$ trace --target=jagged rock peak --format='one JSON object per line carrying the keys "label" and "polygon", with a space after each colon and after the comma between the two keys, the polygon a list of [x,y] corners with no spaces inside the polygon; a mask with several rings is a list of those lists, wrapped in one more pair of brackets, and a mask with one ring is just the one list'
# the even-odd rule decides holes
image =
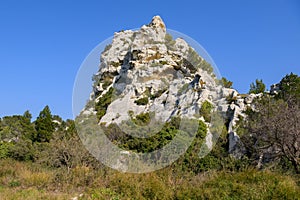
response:
{"label": "jagged rock peak", "polygon": [[146,113],[155,113],[156,120],[164,123],[168,120],[175,116],[179,116],[191,118],[198,118],[200,108],[203,102],[209,101],[217,107],[220,104],[216,87],[216,83],[212,73],[213,69],[211,65],[205,62],[203,58],[182,38],[173,39],[171,35],[167,35],[166,27],[160,16],[154,16],[148,25],[144,25],[138,30],[126,30],[115,33],[112,43],[102,52],[100,68],[95,77],[95,81],[93,90],[96,103],[100,102],[112,88],[121,98],[116,99],[109,104],[105,106],[105,111],[99,122],[108,125],[112,123],[120,124],[134,116]]}
{"label": "jagged rock peak", "polygon": [[156,15],[158,16],[154,16],[152,19],[152,20],[149,25],[151,27],[157,28],[161,29],[166,32],[166,27],[163,21],[160,16]]}

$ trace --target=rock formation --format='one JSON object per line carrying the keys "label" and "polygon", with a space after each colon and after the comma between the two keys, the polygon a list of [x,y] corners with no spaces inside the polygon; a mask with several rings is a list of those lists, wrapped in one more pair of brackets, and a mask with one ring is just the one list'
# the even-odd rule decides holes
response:
{"label": "rock formation", "polygon": [[[100,106],[95,108],[89,103],[81,114],[87,115],[99,113],[99,124],[104,124],[107,126],[112,123],[119,124],[134,117],[143,113],[154,113],[155,120],[164,123],[176,116],[205,120],[199,113],[202,104],[206,101],[213,105],[213,112],[219,112],[225,119],[230,121],[228,129],[230,134],[229,137],[229,149],[235,157],[241,157],[241,151],[237,146],[239,139],[235,131],[236,122],[245,110],[250,106],[255,95],[240,95],[236,90],[224,87],[220,84],[213,71],[213,67],[202,58],[184,39],[180,38],[173,39],[167,32],[165,24],[159,16],[155,16],[149,24],[143,26],[138,30],[134,31],[130,30],[122,31],[115,33],[111,44],[107,46],[102,53],[100,58],[101,64],[98,72],[94,77],[94,86],[92,96],[94,103]],[[207,146],[212,148],[211,134],[206,137]],[[108,103],[106,100],[108,96],[112,99]],[[207,121],[205,122],[210,128],[211,122]]]}

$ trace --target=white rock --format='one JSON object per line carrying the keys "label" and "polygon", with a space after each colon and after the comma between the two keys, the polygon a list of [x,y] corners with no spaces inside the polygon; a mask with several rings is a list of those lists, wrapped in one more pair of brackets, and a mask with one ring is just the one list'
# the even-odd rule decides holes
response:
{"label": "white rock", "polygon": [[[129,111],[135,116],[142,113],[151,112],[155,112],[155,119],[165,123],[168,120],[173,116],[179,115],[190,118],[197,118],[203,121],[203,117],[198,115],[203,102],[208,101],[214,106],[214,110],[220,111],[223,116],[229,118],[230,122],[228,127],[230,134],[230,150],[234,149],[234,147],[238,140],[238,137],[235,132],[236,124],[240,116],[244,116],[243,111],[247,108],[246,104],[251,104],[259,95],[251,94],[245,98],[240,96],[236,90],[217,85],[214,78],[206,71],[198,68],[196,72],[191,73],[189,68],[179,63],[187,58],[190,47],[183,39],[179,38],[175,40],[174,50],[168,50],[165,44],[166,29],[165,25],[159,16],[155,16],[149,25],[142,26],[140,30],[132,31],[123,31],[115,33],[112,43],[111,48],[102,53],[100,58],[101,62],[99,72],[95,75],[101,78],[101,74],[110,74],[113,78],[113,84],[103,91],[103,85],[101,84],[94,89],[103,93],[96,97],[96,103],[108,91],[110,87],[114,87],[118,94],[107,108],[106,113],[101,119],[99,123],[104,123],[108,126],[111,123],[119,124],[127,120],[130,120]],[[196,74],[201,75],[201,80],[205,82],[204,86],[200,86],[192,87],[190,83],[195,79]],[[135,100],[147,97],[149,102],[145,105],[136,105]],[[208,134],[206,138],[206,143],[209,148],[213,147],[212,135]],[[81,113],[87,116],[95,113],[95,111],[87,108]],[[126,168],[121,158],[117,164],[120,168]],[[227,97],[234,97],[230,106],[227,101]],[[154,96],[161,92],[160,96]]]}

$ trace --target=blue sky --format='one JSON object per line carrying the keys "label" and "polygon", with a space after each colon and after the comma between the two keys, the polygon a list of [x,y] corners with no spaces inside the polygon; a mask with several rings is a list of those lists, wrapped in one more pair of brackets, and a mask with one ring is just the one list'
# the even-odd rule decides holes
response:
{"label": "blue sky", "polygon": [[207,1],[196,0],[174,1],[58,1],[51,0],[39,1],[29,0],[25,1],[5,0],[0,3],[0,82],[1,88],[0,117],[7,115],[22,114],[26,110],[30,110],[35,118],[45,105],[49,105],[53,114],[57,114],[65,118],[72,118],[72,92],[76,74],[82,62],[92,49],[115,32],[124,29],[132,29],[148,23],[154,15],[161,15],[168,28],[184,33],[199,42],[207,51],[213,59],[222,75],[234,82],[234,86],[239,92],[244,93],[248,91],[250,83],[257,78],[262,79],[268,86],[279,81],[286,74],[292,72],[300,74],[300,2],[296,0],[288,0],[242,1],[238,0],[218,1],[213,0]]}

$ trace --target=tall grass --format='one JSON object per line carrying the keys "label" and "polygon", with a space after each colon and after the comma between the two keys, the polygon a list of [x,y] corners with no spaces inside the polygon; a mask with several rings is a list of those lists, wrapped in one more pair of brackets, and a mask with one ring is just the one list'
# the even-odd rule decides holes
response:
{"label": "tall grass", "polygon": [[122,173],[106,168],[98,170],[83,166],[76,167],[72,169],[64,168],[54,168],[50,169],[34,163],[20,162],[8,159],[6,160],[0,160],[0,199],[6,200],[15,199],[70,199],[76,197],[79,199],[300,199],[300,194],[299,177],[293,177],[272,172],[266,171],[259,171],[252,169],[240,172],[211,171],[198,174],[179,173],[175,171],[170,167],[156,172],[145,174],[130,174]]}

